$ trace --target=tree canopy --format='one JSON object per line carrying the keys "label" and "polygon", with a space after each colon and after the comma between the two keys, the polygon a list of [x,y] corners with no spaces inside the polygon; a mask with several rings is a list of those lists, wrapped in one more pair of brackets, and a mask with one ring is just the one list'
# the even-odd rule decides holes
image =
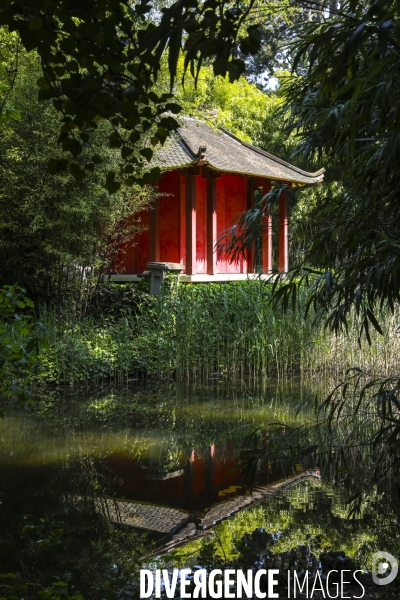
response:
{"label": "tree canopy", "polygon": [[232,82],[246,69],[244,61],[232,55],[237,47],[245,54],[256,53],[260,44],[258,25],[248,25],[246,33],[238,36],[255,0],[244,3],[236,1],[208,0],[204,3],[196,0],[179,0],[157,14],[155,5],[145,0],[133,4],[127,0],[101,0],[91,1],[71,0],[34,0],[24,3],[13,0],[4,0],[0,13],[0,25],[7,26],[10,32],[17,32],[26,50],[35,50],[40,57],[42,76],[38,78],[39,100],[51,100],[61,119],[59,142],[74,160],[70,162],[66,159],[49,159],[48,171],[53,174],[68,168],[76,180],[81,180],[103,160],[96,152],[83,152],[90,146],[93,133],[102,119],[108,120],[112,128],[108,138],[109,147],[120,149],[121,163],[118,170],[109,169],[106,179],[106,187],[111,194],[119,190],[121,181],[129,185],[160,175],[157,168],[150,169],[143,174],[141,167],[153,157],[152,145],[164,142],[167,134],[179,125],[172,115],[180,111],[180,106],[171,101],[173,97],[171,93],[159,92],[155,86],[163,53],[168,49],[168,64],[172,87],[176,74],[176,68],[182,45],[185,49],[185,68],[197,73],[205,59],[212,59],[215,75],[228,73]]}
{"label": "tree canopy", "polygon": [[[260,90],[255,84],[250,82],[243,76],[239,77],[236,81],[230,82],[228,76],[214,76],[212,66],[203,66],[196,82],[193,77],[188,76],[182,85],[182,78],[184,70],[184,60],[182,56],[177,65],[177,83],[174,90],[176,100],[180,105],[184,114],[209,122],[211,126],[216,125],[225,128],[245,141],[252,143],[273,154],[277,154],[282,158],[288,157],[295,144],[295,139],[282,131],[284,120],[282,116],[278,118],[277,113],[282,107],[282,99],[276,94],[268,94]],[[164,72],[165,85],[169,84],[168,74]]]}
{"label": "tree canopy", "polygon": [[[112,263],[119,245],[131,238],[140,226],[130,219],[131,215],[147,205],[152,196],[152,188],[139,186],[125,187],[111,197],[101,184],[105,174],[118,164],[118,151],[108,147],[107,142],[111,127],[104,121],[92,135],[91,150],[97,152],[103,162],[94,173],[89,171],[85,179],[77,181],[65,171],[52,175],[45,170],[49,160],[63,160],[62,150],[57,143],[59,125],[56,111],[50,102],[38,103],[35,83],[41,71],[37,54],[18,47],[18,69],[14,76],[15,54],[17,36],[0,29],[1,41],[0,87],[6,88],[12,72],[12,86],[4,99],[8,117],[0,126],[0,286],[18,284],[24,287],[34,299],[58,301],[67,289],[79,293],[94,286]],[[82,158],[86,159],[88,150],[84,148]]]}

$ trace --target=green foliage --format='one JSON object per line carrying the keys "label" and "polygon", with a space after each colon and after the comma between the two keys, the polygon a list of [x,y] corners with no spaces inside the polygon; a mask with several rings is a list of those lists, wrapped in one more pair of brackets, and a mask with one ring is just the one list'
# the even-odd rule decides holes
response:
{"label": "green foliage", "polygon": [[[397,316],[400,297],[400,257],[398,240],[400,228],[400,173],[399,168],[400,112],[398,44],[400,23],[397,2],[345,2],[331,17],[304,24],[294,48],[294,69],[301,63],[306,64],[302,76],[289,78],[283,88],[284,98],[290,108],[289,126],[296,132],[300,142],[299,151],[305,155],[324,155],[341,165],[343,185],[332,192],[314,213],[317,227],[305,246],[305,253],[282,286],[276,281],[276,299],[288,307],[300,287],[307,283],[310,289],[305,312],[313,312],[333,331],[348,330],[349,322],[356,313],[359,324],[359,336],[371,343],[372,332],[383,333],[382,309]],[[363,418],[370,429],[364,443],[376,459],[376,471],[372,480],[384,489],[388,479],[379,467],[382,463],[398,472],[399,444],[399,382],[398,369],[389,373],[383,368],[379,377],[372,375],[358,363],[358,368],[349,372],[347,377],[337,385],[325,402],[331,424],[336,423],[345,414],[348,420]]]}
{"label": "green foliage", "polygon": [[[159,92],[155,84],[160,70],[160,60],[164,52],[168,50],[168,66],[172,88],[176,76],[177,64],[182,45],[185,49],[185,72],[189,67],[193,77],[206,59],[213,62],[214,75],[229,75],[230,81],[235,81],[245,71],[245,61],[234,54],[240,49],[245,56],[255,54],[261,45],[258,24],[244,26],[255,1],[250,0],[247,4],[214,0],[204,3],[195,1],[187,5],[176,3],[162,9],[162,17],[153,23],[154,7],[145,0],[131,5],[129,1],[103,0],[94,7],[75,1],[67,5],[51,0],[44,7],[31,2],[22,5],[14,0],[5,0],[0,17],[0,25],[18,33],[26,51],[36,50],[40,56],[42,76],[37,79],[39,101],[52,100],[62,122],[58,143],[75,159],[69,170],[79,182],[86,174],[81,164],[81,156],[100,120],[105,120],[113,127],[108,141],[109,147],[119,149],[121,158],[118,179],[116,169],[109,169],[105,185],[110,193],[115,193],[123,182],[130,186],[135,182],[143,183],[146,177],[157,177],[157,172],[149,170],[143,175],[138,173],[151,151],[150,140],[156,138],[163,143],[170,132],[179,126],[173,117],[164,115],[165,111],[179,112],[179,106],[169,103],[173,95]],[[69,166],[64,160],[48,163],[51,170],[64,170]],[[133,151],[142,148],[142,157]],[[127,176],[123,169],[128,167],[131,174]]]}
{"label": "green foliage", "polygon": [[[10,0],[3,8],[0,25],[8,27],[11,32],[17,31],[27,52],[37,50],[40,56],[41,72],[37,79],[38,97],[41,102],[51,99],[62,120],[58,141],[64,152],[68,152],[75,160],[68,166],[71,173],[79,182],[86,177],[84,151],[91,143],[92,135],[102,118],[110,124],[108,147],[120,149],[121,165],[134,167],[135,174],[127,176],[118,168],[120,179],[130,186],[137,181],[144,182],[140,168],[145,162],[138,154],[132,152],[142,138],[141,148],[149,138],[148,132],[156,124],[157,134],[163,141],[168,131],[177,127],[175,119],[161,115],[168,109],[169,94],[158,95],[155,90],[149,91],[153,79],[147,67],[154,57],[142,56],[143,48],[138,48],[136,41],[142,29],[142,37],[147,24],[143,17],[147,11],[144,5],[133,10],[128,3],[110,2],[97,3],[96,11],[79,3],[66,7],[56,2],[43,8],[32,3],[22,7]],[[106,189],[112,194],[119,190],[121,183],[115,179],[117,169],[110,168],[105,179]],[[51,172],[67,170],[68,160],[50,160],[48,164]],[[91,146],[89,162],[93,164],[97,154]],[[163,138],[159,127],[166,130]],[[148,168],[147,176],[155,176]]]}
{"label": "green foliage", "polygon": [[23,289],[6,286],[0,289],[0,393],[10,396],[15,395],[22,401],[32,396],[28,388],[33,376],[37,376],[41,368],[39,353],[48,346],[45,340],[46,331],[42,323],[35,321],[32,317],[33,302],[25,297]]}
{"label": "green foliage", "polygon": [[[181,285],[177,288],[173,287],[160,298],[150,296],[133,285],[119,286],[113,285],[101,291],[90,316],[84,319],[67,303],[63,309],[42,309],[41,317],[49,331],[50,345],[42,357],[44,369],[39,375],[39,380],[44,383],[74,384],[107,380],[122,382],[139,375],[147,377],[174,377],[179,380],[231,379],[237,381],[244,379],[275,376],[286,377],[298,373],[340,373],[360,359],[369,369],[381,364],[390,369],[396,368],[398,343],[394,317],[387,320],[384,337],[374,336],[374,345],[363,344],[361,352],[357,340],[357,318],[351,323],[351,340],[347,343],[344,336],[334,337],[322,328],[315,328],[311,317],[304,319],[299,311],[291,309],[285,315],[280,308],[271,308],[271,286],[257,280],[235,284]],[[298,299],[299,305],[306,299],[303,292]]]}
{"label": "green foliage", "polygon": [[[291,109],[290,125],[295,129],[300,140],[300,153],[325,153],[342,164],[344,187],[323,203],[316,215],[320,228],[309,241],[304,262],[311,258],[315,268],[309,306],[327,317],[329,325],[336,331],[345,324],[353,308],[360,314],[363,331],[368,339],[371,328],[380,329],[374,314],[376,306],[388,306],[392,312],[400,297],[398,236],[399,226],[399,109],[400,99],[396,84],[399,69],[397,41],[399,25],[397,3],[346,3],[336,15],[319,23],[305,23],[301,30],[301,37],[296,46],[295,65],[306,56],[309,63],[304,76],[288,79],[284,89],[284,97]],[[285,294],[293,290],[293,281],[287,285]]]}
{"label": "green foliage", "polygon": [[16,78],[18,73],[18,65],[21,48],[20,40],[16,34],[11,35],[6,32],[4,28],[0,28],[0,125],[11,119],[20,120],[20,114],[8,101],[11,93],[14,87]]}
{"label": "green foliage", "polygon": [[[295,2],[291,0],[270,0],[259,5],[258,10],[253,10],[252,21],[259,23],[260,47],[258,52],[246,57],[246,67],[245,78],[255,83],[261,88],[265,88],[271,81],[271,77],[279,77],[280,71],[290,69],[290,56],[288,52],[288,46],[296,39],[298,26],[305,21],[321,19],[321,5],[304,2]],[[328,9],[333,7],[334,2],[331,1]]]}
{"label": "green foliage", "polygon": [[[321,8],[300,7],[290,2],[264,1],[256,5],[254,0],[243,2],[223,0],[194,1],[184,4],[177,2],[165,7],[143,0],[132,5],[128,1],[102,0],[94,9],[75,1],[67,5],[51,1],[41,8],[33,2],[22,5],[12,0],[6,0],[0,19],[0,25],[18,33],[26,50],[39,52],[42,72],[37,81],[40,102],[51,99],[62,120],[59,143],[76,161],[69,165],[70,172],[79,182],[87,175],[82,163],[82,154],[101,120],[106,120],[112,126],[107,145],[120,151],[119,168],[109,169],[104,183],[111,195],[124,183],[129,185],[159,176],[159,169],[150,169],[148,163],[152,154],[152,146],[159,142],[163,144],[166,138],[179,125],[175,118],[164,113],[178,114],[181,109],[170,94],[180,70],[185,74],[189,71],[196,82],[204,65],[211,65],[214,77],[228,78],[232,84],[247,70],[256,80],[262,72],[286,65],[287,52],[282,43],[292,38],[291,25],[315,17],[321,19]],[[168,93],[157,85],[163,62],[167,65],[169,76]],[[68,160],[49,160],[49,170],[53,173],[68,169]],[[182,69],[178,66],[182,49],[185,53]],[[96,163],[92,148],[89,152],[91,166]],[[250,62],[262,49],[261,56]]]}
{"label": "green foliage", "polygon": [[[175,91],[176,98],[186,115],[192,116],[227,129],[239,137],[283,158],[287,155],[294,144],[294,139],[287,139],[287,136],[282,134],[283,118],[276,115],[283,105],[280,99],[276,94],[269,95],[259,90],[255,84],[249,83],[243,76],[231,84],[228,77],[215,76],[211,66],[203,66],[196,80],[188,75],[185,79],[184,84],[179,81],[183,75],[184,65],[184,58],[180,57],[177,68],[178,80]],[[168,85],[168,78],[164,66],[163,75],[164,85]]]}
{"label": "green foliage", "polygon": [[307,481],[275,495],[271,494],[267,501],[237,513],[214,528],[215,538],[211,539],[204,537],[175,551],[171,557],[175,568],[188,568],[197,569],[199,565],[208,570],[219,568],[249,569],[270,568],[280,568],[284,573],[295,564],[299,572],[304,566],[306,547],[316,558],[325,552],[342,552],[353,559],[358,568],[371,569],[373,553],[383,546],[397,551],[398,539],[394,527],[388,527],[383,523],[397,523],[398,518],[392,504],[386,503],[384,499],[375,494],[364,504],[362,518],[355,520],[348,519],[348,501],[351,494],[347,490],[319,482]]}
{"label": "green foliage", "polygon": [[[100,126],[91,140],[91,146],[102,163],[96,173],[89,170],[87,178],[78,182],[69,174],[55,170],[51,176],[46,170],[47,161],[58,162],[63,156],[57,145],[58,125],[54,108],[48,103],[38,103],[34,89],[36,79],[40,72],[38,55],[28,54],[21,48],[18,60],[18,72],[8,99],[20,113],[20,121],[10,120],[0,127],[0,285],[17,283],[26,289],[32,298],[48,301],[50,296],[54,301],[69,291],[85,310],[87,299],[103,275],[121,252],[118,248],[131,239],[140,226],[135,225],[131,217],[139,209],[146,206],[152,196],[152,188],[127,188],[111,196],[101,186],[101,172],[116,163],[115,151],[108,150],[105,144],[108,134],[107,127]],[[85,149],[82,156],[88,167],[92,164]],[[13,40],[14,36],[1,30],[4,40]]]}

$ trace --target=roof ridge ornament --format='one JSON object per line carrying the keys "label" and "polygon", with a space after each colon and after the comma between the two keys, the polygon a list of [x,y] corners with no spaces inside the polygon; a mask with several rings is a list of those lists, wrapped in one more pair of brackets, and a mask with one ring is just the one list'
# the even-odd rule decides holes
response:
{"label": "roof ridge ornament", "polygon": [[207,146],[203,145],[201,145],[200,147],[199,145],[198,156],[198,165],[200,166],[204,165],[207,161],[206,153],[207,149]]}

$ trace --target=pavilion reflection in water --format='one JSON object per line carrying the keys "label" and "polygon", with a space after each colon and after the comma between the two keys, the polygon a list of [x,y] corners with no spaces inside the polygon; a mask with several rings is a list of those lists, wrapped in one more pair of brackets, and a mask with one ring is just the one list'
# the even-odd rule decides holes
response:
{"label": "pavilion reflection in water", "polygon": [[[114,478],[114,489],[117,495],[143,502],[147,502],[201,512],[207,508],[232,496],[242,494],[242,488],[238,477],[239,454],[228,440],[220,445],[216,444],[201,448],[194,448],[188,457],[181,453],[173,457],[162,446],[152,445],[146,457],[134,458],[119,452],[111,453],[106,460],[106,464]],[[258,475],[257,483],[264,483],[278,479],[279,475],[264,467]]]}

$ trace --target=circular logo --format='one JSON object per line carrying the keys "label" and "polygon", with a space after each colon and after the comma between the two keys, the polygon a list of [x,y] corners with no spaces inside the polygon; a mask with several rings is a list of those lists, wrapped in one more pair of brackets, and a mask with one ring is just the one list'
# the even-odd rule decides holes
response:
{"label": "circular logo", "polygon": [[[396,560],[390,553],[381,551],[374,554],[372,558],[372,577],[375,584],[380,585],[387,585],[394,581],[398,573],[398,564]],[[391,571],[388,573],[389,566]],[[381,561],[385,558],[385,562]],[[378,577],[382,575],[385,577]]]}

